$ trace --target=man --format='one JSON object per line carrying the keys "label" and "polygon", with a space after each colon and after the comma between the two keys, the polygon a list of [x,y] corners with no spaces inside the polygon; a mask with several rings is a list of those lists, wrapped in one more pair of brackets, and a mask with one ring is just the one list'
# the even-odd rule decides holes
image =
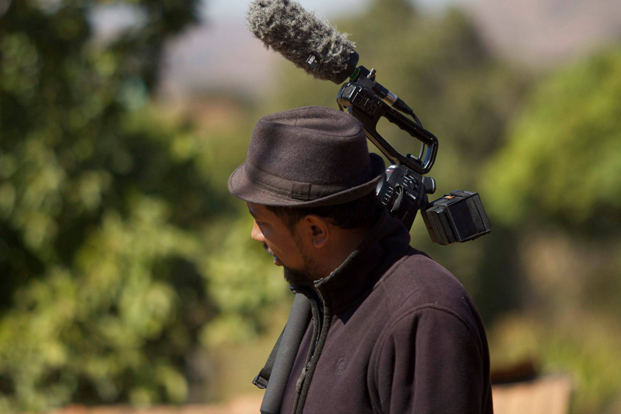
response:
{"label": "man", "polygon": [[461,285],[449,272],[409,245],[409,232],[401,222],[389,216],[385,208],[375,201],[375,189],[384,174],[384,163],[378,155],[369,154],[362,124],[348,114],[323,107],[304,107],[267,116],[259,120],[252,135],[246,162],[233,172],[229,180],[229,192],[245,201],[255,220],[250,237],[264,245],[276,265],[283,266],[285,277],[294,290],[306,294],[316,307],[291,372],[281,408],[281,413],[492,413],[488,350],[484,329],[476,308]]}

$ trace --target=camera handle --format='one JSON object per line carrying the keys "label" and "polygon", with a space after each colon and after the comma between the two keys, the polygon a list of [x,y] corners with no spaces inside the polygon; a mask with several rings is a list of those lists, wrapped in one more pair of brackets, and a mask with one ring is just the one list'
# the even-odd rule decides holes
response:
{"label": "camera handle", "polygon": [[[402,164],[421,175],[429,172],[434,164],[438,149],[438,140],[432,133],[424,129],[411,109],[402,101],[382,86],[375,82],[375,70],[368,70],[361,65],[355,72],[351,81],[342,86],[337,96],[337,102],[341,110],[347,108],[348,112],[359,120],[363,125],[367,137],[393,164]],[[377,124],[382,117],[394,124],[421,143],[421,148],[417,157],[409,153],[404,157],[377,132]],[[410,114],[417,122],[400,113],[395,107]]]}

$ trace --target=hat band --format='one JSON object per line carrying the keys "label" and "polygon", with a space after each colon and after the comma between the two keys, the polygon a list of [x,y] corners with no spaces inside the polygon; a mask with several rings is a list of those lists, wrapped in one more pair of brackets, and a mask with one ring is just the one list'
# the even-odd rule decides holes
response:
{"label": "hat band", "polygon": [[309,201],[328,196],[346,189],[349,187],[334,185],[314,184],[310,183],[294,181],[285,179],[260,170],[247,161],[244,168],[247,178],[255,184],[267,190],[277,193],[281,195],[299,200]]}

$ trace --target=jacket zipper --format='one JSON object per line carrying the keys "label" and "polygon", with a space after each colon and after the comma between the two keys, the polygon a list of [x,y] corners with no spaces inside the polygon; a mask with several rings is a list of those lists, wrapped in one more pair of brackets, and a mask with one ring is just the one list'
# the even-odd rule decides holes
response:
{"label": "jacket zipper", "polygon": [[304,377],[300,386],[300,391],[296,398],[296,402],[294,405],[294,414],[300,414],[303,412],[306,400],[315,370],[319,361],[320,357],[326,338],[330,323],[330,317],[326,311],[326,315],[323,321],[322,325],[314,351],[303,372]]}
{"label": "jacket zipper", "polygon": [[[308,391],[308,386],[305,386],[309,370],[316,365],[317,358],[314,357],[318,350],[319,340],[324,327],[324,317],[323,313],[324,309],[321,305],[323,302],[319,293],[313,289],[303,290],[305,291],[299,292],[305,294],[311,302],[311,306],[312,318],[314,323],[313,336],[313,342],[309,350],[306,363],[296,383],[296,395],[293,406],[293,413],[302,413],[306,395]],[[306,393],[302,392],[306,389]]]}

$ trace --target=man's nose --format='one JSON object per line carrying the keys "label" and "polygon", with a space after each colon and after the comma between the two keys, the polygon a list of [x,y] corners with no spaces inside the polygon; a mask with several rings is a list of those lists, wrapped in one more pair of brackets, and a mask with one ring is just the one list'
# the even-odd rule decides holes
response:
{"label": "man's nose", "polygon": [[251,238],[256,241],[263,243],[265,243],[265,239],[256,221],[253,222],[253,227],[251,233]]}

